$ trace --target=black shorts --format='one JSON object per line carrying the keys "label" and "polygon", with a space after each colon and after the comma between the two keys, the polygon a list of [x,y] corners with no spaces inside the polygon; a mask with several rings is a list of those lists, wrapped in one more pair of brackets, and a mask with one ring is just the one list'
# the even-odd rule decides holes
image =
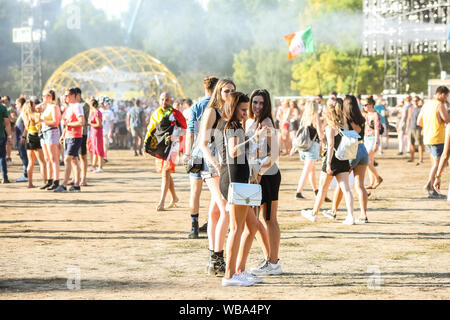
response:
{"label": "black shorts", "polygon": [[267,207],[266,220],[270,221],[271,207],[273,201],[279,201],[279,193],[281,182],[281,174],[279,170],[275,175],[262,175],[260,183],[262,190],[262,200],[261,204],[267,203]]}
{"label": "black shorts", "polygon": [[[333,157],[331,163],[331,169],[333,173],[333,176],[337,176],[338,174],[346,172],[350,172],[351,167],[350,166],[350,161],[346,160],[344,161],[337,159],[333,154]],[[326,154],[323,161],[322,170],[322,172],[327,173],[327,159]]]}
{"label": "black shorts", "polygon": [[42,149],[41,142],[41,138],[40,140],[39,134],[28,134],[26,144],[27,150],[37,150]]}
{"label": "black shorts", "polygon": [[87,139],[88,139],[87,135],[83,135],[82,140],[81,146],[79,152],[80,155],[83,156],[87,155]]}
{"label": "black shorts", "polygon": [[69,138],[65,140],[65,156],[67,156],[78,157],[83,138]]}

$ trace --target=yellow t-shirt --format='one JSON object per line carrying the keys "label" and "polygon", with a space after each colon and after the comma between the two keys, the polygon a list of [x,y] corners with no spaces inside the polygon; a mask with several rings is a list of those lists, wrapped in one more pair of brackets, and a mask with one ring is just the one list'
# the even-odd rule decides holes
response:
{"label": "yellow t-shirt", "polygon": [[427,102],[423,107],[423,119],[424,141],[424,145],[437,145],[445,143],[445,124],[440,122],[439,121],[437,112],[438,108],[441,104],[441,102],[435,99]]}

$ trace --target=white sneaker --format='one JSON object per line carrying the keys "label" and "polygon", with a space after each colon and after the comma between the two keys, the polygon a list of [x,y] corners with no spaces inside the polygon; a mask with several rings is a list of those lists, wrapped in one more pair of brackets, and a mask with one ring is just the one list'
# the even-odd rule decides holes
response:
{"label": "white sneaker", "polygon": [[95,173],[104,173],[104,170],[100,168],[99,168],[95,170]]}
{"label": "white sneaker", "polygon": [[21,183],[28,182],[28,178],[24,176],[21,177],[16,179],[16,183]]}
{"label": "white sneaker", "polygon": [[276,275],[280,275],[283,273],[281,267],[280,263],[278,260],[277,264],[273,264],[268,261],[266,261],[266,263],[261,267],[256,269],[252,269],[251,272],[252,275],[259,276]]}
{"label": "white sneaker", "polygon": [[241,277],[243,277],[249,281],[255,283],[262,283],[264,279],[256,277],[252,275],[246,271],[245,271],[241,273]]}
{"label": "white sneaker", "polygon": [[90,166],[87,171],[89,172],[93,172],[96,170],[94,168]]}
{"label": "white sneaker", "polygon": [[233,286],[246,287],[251,286],[254,284],[243,277],[237,274],[234,274],[231,279],[222,278],[222,286],[228,287],[229,286]]}
{"label": "white sneaker", "polygon": [[301,215],[305,218],[312,222],[316,222],[317,217],[313,215],[313,210],[302,210]]}
{"label": "white sneaker", "polygon": [[322,215],[327,218],[331,220],[336,220],[336,214],[335,216],[331,210],[325,210],[327,211],[322,211]]}
{"label": "white sneaker", "polygon": [[343,223],[345,225],[354,225],[355,223],[355,221],[353,217],[351,216],[347,216],[347,217]]}

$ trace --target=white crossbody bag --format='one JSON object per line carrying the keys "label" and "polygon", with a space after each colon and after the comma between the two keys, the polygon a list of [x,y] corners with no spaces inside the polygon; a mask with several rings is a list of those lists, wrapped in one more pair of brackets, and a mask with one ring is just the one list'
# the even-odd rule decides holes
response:
{"label": "white crossbody bag", "polygon": [[227,147],[228,143],[226,135],[225,134],[224,141],[225,139],[226,157],[227,165],[230,182],[228,190],[228,203],[231,205],[239,205],[243,206],[260,207],[262,200],[262,188],[260,184],[240,183],[233,183],[231,180],[231,175],[230,166],[228,160],[228,156],[229,156]]}

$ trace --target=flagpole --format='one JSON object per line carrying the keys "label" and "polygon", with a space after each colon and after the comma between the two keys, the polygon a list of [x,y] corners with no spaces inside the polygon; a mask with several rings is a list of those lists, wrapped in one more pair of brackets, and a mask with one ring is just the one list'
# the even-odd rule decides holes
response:
{"label": "flagpole", "polygon": [[319,90],[319,94],[322,94],[321,83],[319,67],[319,61],[317,55],[316,50],[314,50],[314,54],[316,67],[316,73],[318,82]]}

